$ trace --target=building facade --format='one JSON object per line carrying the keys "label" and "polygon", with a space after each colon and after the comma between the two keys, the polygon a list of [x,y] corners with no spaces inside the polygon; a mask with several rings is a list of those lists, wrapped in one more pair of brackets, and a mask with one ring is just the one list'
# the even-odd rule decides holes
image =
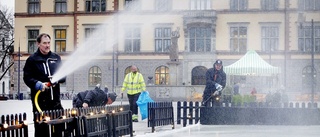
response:
{"label": "building facade", "polygon": [[[259,92],[267,93],[272,88],[285,87],[286,92],[311,93],[311,68],[312,64],[311,51],[312,44],[315,50],[314,55],[314,84],[319,83],[318,72],[320,68],[320,1],[316,0],[23,0],[15,0],[15,53],[20,45],[22,58],[15,58],[14,88],[17,89],[18,82],[22,83],[21,90],[29,91],[22,79],[22,69],[26,58],[37,49],[35,38],[39,33],[49,33],[52,37],[51,50],[58,53],[72,70],[64,69],[68,79],[63,87],[67,91],[81,91],[93,88],[98,82],[118,92],[123,80],[131,65],[136,65],[148,84],[148,89],[152,90],[155,97],[172,98],[183,98],[195,91],[202,93],[205,82],[205,71],[212,67],[215,59],[222,59],[224,67],[238,61],[248,50],[254,50],[265,60],[272,65],[281,68],[281,74],[270,78],[261,78],[258,83],[252,84],[251,79],[244,76],[229,76],[228,84],[232,86],[233,82],[240,82],[243,94],[249,93],[251,88],[255,87]],[[95,56],[89,61],[79,61],[79,59],[88,56]],[[298,17],[299,13],[303,13],[305,19],[302,23]],[[85,64],[77,66],[67,61],[71,61]],[[88,52],[80,52],[81,47],[87,47]],[[315,84],[315,91],[319,94],[319,87]],[[16,72],[20,68],[20,73]],[[17,65],[19,61],[21,65]]]}

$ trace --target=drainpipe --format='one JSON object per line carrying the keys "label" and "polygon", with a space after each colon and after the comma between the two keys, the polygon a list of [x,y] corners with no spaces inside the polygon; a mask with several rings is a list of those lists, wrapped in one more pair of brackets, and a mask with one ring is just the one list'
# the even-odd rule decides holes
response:
{"label": "drainpipe", "polygon": [[[284,69],[282,70],[287,70],[287,63],[289,48],[289,25],[290,23],[288,9],[289,11],[289,0],[285,0],[285,10],[284,12],[285,16],[284,20],[285,36],[285,44],[284,42],[285,46],[284,50],[285,54],[284,65]],[[284,71],[284,86],[287,90],[287,73],[288,72]]]}
{"label": "drainpipe", "polygon": [[[77,10],[78,0],[75,0],[74,3],[74,8],[73,17],[74,19],[73,24],[74,22],[73,26],[74,30],[73,33],[74,37],[73,42],[74,40],[73,44],[74,42],[74,50],[76,49],[77,45],[77,35],[78,31],[77,26],[78,23],[77,18]],[[75,74],[73,74],[73,90],[72,92],[76,91],[75,90]]]}

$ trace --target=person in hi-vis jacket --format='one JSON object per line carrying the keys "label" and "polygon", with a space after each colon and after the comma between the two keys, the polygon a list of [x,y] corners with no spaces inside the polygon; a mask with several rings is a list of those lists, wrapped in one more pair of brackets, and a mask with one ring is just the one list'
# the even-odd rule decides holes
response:
{"label": "person in hi-vis jacket", "polygon": [[138,106],[136,103],[139,97],[141,92],[146,90],[146,87],[143,76],[141,73],[137,72],[137,67],[133,65],[131,67],[131,72],[126,75],[124,80],[123,82],[122,91],[121,95],[123,96],[123,92],[127,91],[127,96],[129,101],[130,109],[132,112],[132,118],[133,122],[138,122]]}

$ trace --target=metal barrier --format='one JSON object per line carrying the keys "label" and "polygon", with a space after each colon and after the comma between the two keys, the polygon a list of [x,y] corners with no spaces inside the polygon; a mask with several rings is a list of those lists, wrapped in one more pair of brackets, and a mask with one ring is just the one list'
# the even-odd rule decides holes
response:
{"label": "metal barrier", "polygon": [[132,137],[133,135],[133,128],[132,119],[132,115],[131,111],[121,111],[123,112],[114,113],[110,114],[109,117],[110,121],[112,124],[111,128],[112,132],[112,135],[115,137],[126,135],[130,135]]}
{"label": "metal barrier", "polygon": [[82,137],[105,136],[112,137],[116,137],[124,135],[128,135],[133,136],[132,131],[133,133],[132,124],[132,118],[131,111],[129,111],[129,105],[124,105],[122,106],[118,105],[116,106],[96,107],[67,109],[63,110],[46,111],[42,113],[36,113],[35,116],[38,121],[34,123],[40,128],[49,131],[47,136],[65,136]]}
{"label": "metal barrier", "polygon": [[173,109],[172,102],[149,102],[148,105],[148,127],[152,127],[152,134],[155,130],[155,126],[161,126],[168,125],[172,125],[172,129],[173,129],[175,128],[174,123],[174,114]]}
{"label": "metal barrier", "polygon": [[[193,123],[197,124],[199,122],[200,118],[200,111],[199,102],[189,102],[189,106],[188,104],[185,100],[182,105],[180,101],[178,102],[177,103],[177,124],[181,124],[181,120],[182,120],[183,126],[184,128],[187,124],[187,122],[192,125]],[[181,116],[181,112],[182,110],[182,114]]]}
{"label": "metal barrier", "polygon": [[236,105],[232,104],[223,105],[218,107],[201,107],[200,110],[201,111],[200,118],[200,123],[204,125],[320,125],[320,110],[317,104],[313,104],[313,108],[310,102],[309,104],[303,103],[300,107],[299,103],[295,103],[295,108],[293,103],[283,103],[285,104],[278,103],[274,104],[266,103],[259,103],[253,102],[251,103],[245,103]]}
{"label": "metal barrier", "polygon": [[26,113],[24,113],[22,114],[17,115],[19,114],[3,115],[1,116],[0,127],[0,136],[3,137],[28,137],[28,127],[26,119],[27,117]]}
{"label": "metal barrier", "polygon": [[96,115],[82,116],[80,119],[80,123],[81,123],[79,128],[82,129],[80,134],[84,136],[85,137],[104,136],[107,137],[107,136],[111,136],[111,132],[110,127],[112,126],[109,121],[108,114],[94,114]]}

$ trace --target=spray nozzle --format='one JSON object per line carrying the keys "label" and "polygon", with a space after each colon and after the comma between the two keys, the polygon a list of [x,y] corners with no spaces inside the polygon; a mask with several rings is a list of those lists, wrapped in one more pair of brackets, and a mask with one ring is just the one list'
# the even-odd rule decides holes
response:
{"label": "spray nozzle", "polygon": [[53,87],[58,83],[47,82],[46,85],[47,87],[51,87],[52,86]]}
{"label": "spray nozzle", "polygon": [[51,82],[47,82],[46,85],[48,87],[52,86],[53,84]]}

